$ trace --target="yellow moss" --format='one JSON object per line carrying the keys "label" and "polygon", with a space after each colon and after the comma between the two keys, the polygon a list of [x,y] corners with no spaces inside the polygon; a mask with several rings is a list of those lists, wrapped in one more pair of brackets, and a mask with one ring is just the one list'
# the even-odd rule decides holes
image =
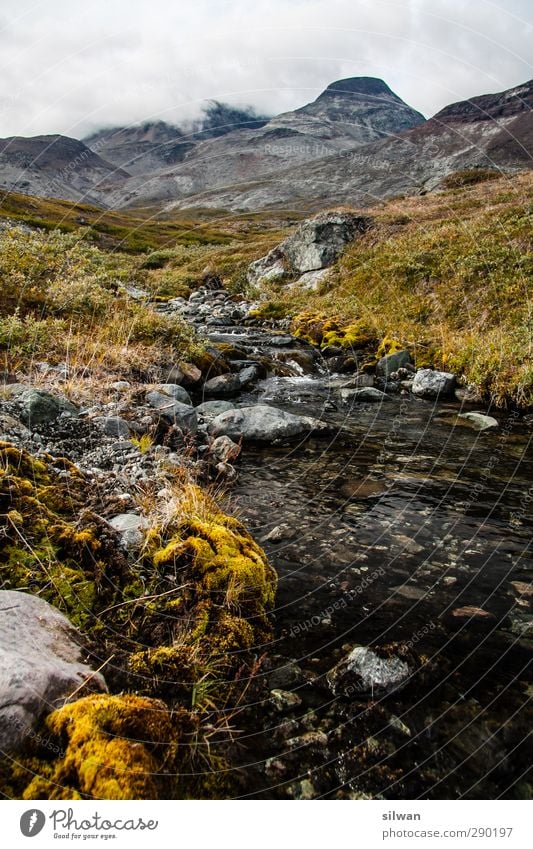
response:
{"label": "yellow moss", "polygon": [[327,331],[323,333],[322,343],[322,347],[331,346],[339,346],[345,348],[356,349],[363,348],[369,344],[372,340],[372,335],[365,323],[361,322],[348,325],[340,330]]}
{"label": "yellow moss", "polygon": [[43,764],[40,773],[35,776],[24,791],[23,798],[71,799],[82,798],[109,799],[153,799],[159,797],[158,775],[165,760],[170,760],[175,754],[177,742],[168,711],[163,702],[134,696],[93,695],[79,700],[52,713],[46,720],[47,729],[62,741],[65,755],[50,764]]}
{"label": "yellow moss", "polygon": [[398,352],[398,351],[405,350],[405,345],[403,345],[398,341],[390,336],[386,335],[382,340],[377,350],[377,357],[378,359],[386,355]]}

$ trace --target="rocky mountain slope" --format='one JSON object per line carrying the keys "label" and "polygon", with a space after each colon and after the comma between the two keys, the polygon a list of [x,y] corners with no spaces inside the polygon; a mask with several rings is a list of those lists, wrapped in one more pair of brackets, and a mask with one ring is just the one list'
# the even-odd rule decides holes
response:
{"label": "rocky mountain slope", "polygon": [[58,136],[3,140],[0,144],[0,186],[29,194],[89,201],[108,208],[154,205],[166,207],[253,210],[286,207],[306,211],[340,203],[370,205],[383,197],[424,192],[439,187],[446,176],[460,170],[483,167],[511,172],[530,167],[533,156],[533,81],[497,94],[485,95],[448,106],[428,121],[406,104],[380,79],[361,77],[334,82],[311,104],[268,120],[251,112],[236,110],[214,102],[202,120],[185,130],[160,122],[102,131],[80,142]]}
{"label": "rocky mountain slope", "polygon": [[[197,205],[236,209],[254,209],[291,204],[299,208],[319,209],[332,204],[372,205],[376,200],[400,194],[419,193],[437,188],[446,176],[460,170],[482,167],[508,171],[530,168],[533,162],[533,80],[523,85],[495,95],[487,95],[450,105],[429,120],[401,133],[304,164],[282,170],[274,179],[255,181],[247,186],[231,186],[222,191],[209,191],[196,198]],[[191,205],[190,198],[175,206],[186,207]]]}
{"label": "rocky mountain slope", "polygon": [[357,78],[332,83],[314,102],[294,111],[277,116],[260,128],[237,130],[221,137],[201,142],[188,152],[179,164],[158,172],[135,177],[119,187],[108,198],[114,206],[173,200],[179,201],[206,192],[226,190],[229,185],[236,192],[245,194],[251,181],[267,176],[276,182],[278,174],[290,167],[297,169],[308,163],[323,159],[394,134],[423,123],[423,116],[407,105],[380,80]]}
{"label": "rocky mountain slope", "polygon": [[13,137],[0,140],[0,188],[7,190],[15,189],[23,193],[46,197],[57,197],[69,200],[84,200],[89,203],[94,202],[99,203],[114,182],[121,183],[129,175],[125,172],[100,156],[80,141],[59,135],[46,135],[31,138]]}

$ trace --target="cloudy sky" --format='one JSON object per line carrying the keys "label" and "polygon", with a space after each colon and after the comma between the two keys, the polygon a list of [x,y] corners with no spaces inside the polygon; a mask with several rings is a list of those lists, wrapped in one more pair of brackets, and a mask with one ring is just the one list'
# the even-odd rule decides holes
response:
{"label": "cloudy sky", "polygon": [[207,98],[251,106],[273,115],[311,101],[334,79],[362,75],[383,77],[402,98],[428,116],[450,102],[516,85],[533,77],[531,50],[533,23],[532,0],[184,0],[1,0],[0,17],[0,136],[58,132],[78,138],[97,128],[161,119],[178,124],[199,114]]}

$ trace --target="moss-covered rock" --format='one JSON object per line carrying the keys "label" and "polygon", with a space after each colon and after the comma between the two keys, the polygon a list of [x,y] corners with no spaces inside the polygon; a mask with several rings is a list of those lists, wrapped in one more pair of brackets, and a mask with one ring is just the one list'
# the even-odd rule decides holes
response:
{"label": "moss-covered rock", "polygon": [[121,696],[96,695],[87,697],[65,706],[49,715],[46,721],[46,729],[59,745],[60,756],[47,762],[36,757],[21,765],[20,774],[25,770],[35,774],[23,792],[23,799],[151,799],[160,797],[163,765],[175,761],[178,741],[176,729],[164,702],[131,695]]}

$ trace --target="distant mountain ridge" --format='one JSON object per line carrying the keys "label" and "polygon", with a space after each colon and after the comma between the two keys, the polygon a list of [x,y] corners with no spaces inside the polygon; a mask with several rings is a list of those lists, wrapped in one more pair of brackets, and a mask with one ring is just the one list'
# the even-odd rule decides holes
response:
{"label": "distant mountain ridge", "polygon": [[343,203],[366,206],[393,194],[426,191],[437,188],[448,173],[467,168],[486,167],[509,171],[532,167],[533,158],[533,80],[497,94],[484,95],[449,105],[428,120],[403,101],[382,80],[368,76],[334,81],[311,103],[269,119],[246,109],[237,109],[212,100],[201,119],[184,129],[159,121],[102,130],[80,141],[59,136],[0,139],[0,188],[47,197],[83,200],[109,208],[142,205],[255,210],[284,206],[305,210]]}

